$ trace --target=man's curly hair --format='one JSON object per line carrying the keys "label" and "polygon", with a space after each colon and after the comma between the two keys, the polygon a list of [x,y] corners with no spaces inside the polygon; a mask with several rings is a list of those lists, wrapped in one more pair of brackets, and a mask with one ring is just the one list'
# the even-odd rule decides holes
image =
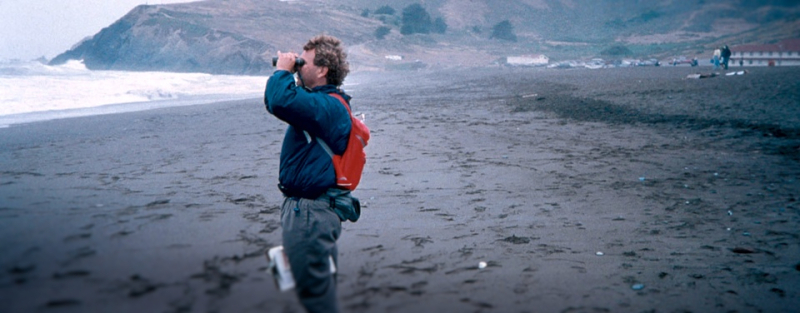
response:
{"label": "man's curly hair", "polygon": [[341,86],[345,78],[349,72],[349,64],[346,60],[347,56],[340,40],[332,36],[324,35],[318,35],[308,41],[303,48],[305,50],[315,50],[315,58],[313,61],[314,65],[328,68],[327,79],[328,83],[337,86]]}

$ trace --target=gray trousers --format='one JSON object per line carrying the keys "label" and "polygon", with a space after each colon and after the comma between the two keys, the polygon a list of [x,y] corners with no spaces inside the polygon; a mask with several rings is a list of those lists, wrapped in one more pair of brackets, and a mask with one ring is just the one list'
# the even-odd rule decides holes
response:
{"label": "gray trousers", "polygon": [[295,289],[300,301],[307,311],[311,313],[320,312],[339,312],[336,290],[336,277],[330,271],[329,257],[333,258],[335,264],[338,264],[336,241],[339,237],[341,232],[341,222],[337,214],[332,210],[329,198],[325,197],[315,200],[300,198],[287,197],[282,205],[281,214],[283,245],[289,261],[292,273],[296,283]]}

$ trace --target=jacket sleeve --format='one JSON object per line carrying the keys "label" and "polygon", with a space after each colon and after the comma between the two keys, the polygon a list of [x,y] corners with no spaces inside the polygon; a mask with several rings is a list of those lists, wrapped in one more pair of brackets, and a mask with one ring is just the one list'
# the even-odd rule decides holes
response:
{"label": "jacket sleeve", "polygon": [[341,154],[346,147],[351,126],[349,114],[339,100],[325,93],[319,92],[310,92],[301,87],[296,86],[293,75],[287,71],[277,71],[268,79],[264,99],[267,110],[276,117],[301,130],[306,131],[312,136],[323,139],[337,154]]}

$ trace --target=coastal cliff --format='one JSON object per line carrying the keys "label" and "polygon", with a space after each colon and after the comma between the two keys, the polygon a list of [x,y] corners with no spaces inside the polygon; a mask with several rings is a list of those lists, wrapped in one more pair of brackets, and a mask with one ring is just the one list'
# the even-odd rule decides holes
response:
{"label": "coastal cliff", "polygon": [[[205,72],[221,74],[255,74],[266,73],[272,68],[270,56],[278,50],[296,50],[310,37],[323,32],[336,36],[348,41],[363,41],[380,23],[376,21],[304,3],[294,3],[278,1],[208,1],[174,5],[140,5],[116,22],[53,59],[50,64],[60,64],[72,59],[82,59],[88,68],[98,70],[130,70],[139,71],[152,70],[182,72]],[[313,19],[314,27],[307,25],[307,18]]]}

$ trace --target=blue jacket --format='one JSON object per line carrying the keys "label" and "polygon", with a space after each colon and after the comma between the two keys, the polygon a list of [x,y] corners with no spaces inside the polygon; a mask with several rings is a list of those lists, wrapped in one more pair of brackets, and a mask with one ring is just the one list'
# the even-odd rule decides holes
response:
{"label": "blue jacket", "polygon": [[[273,115],[289,124],[284,139],[280,157],[279,187],[286,196],[315,199],[328,189],[336,186],[336,177],[331,158],[318,143],[317,139],[323,140],[335,154],[341,155],[346,148],[351,128],[351,122],[349,113],[339,100],[328,94],[334,92],[339,93],[349,103],[350,97],[332,85],[318,86],[309,91],[302,87],[296,86],[293,75],[287,71],[278,70],[268,79],[264,99],[267,110]],[[306,136],[306,131],[310,136]]]}

